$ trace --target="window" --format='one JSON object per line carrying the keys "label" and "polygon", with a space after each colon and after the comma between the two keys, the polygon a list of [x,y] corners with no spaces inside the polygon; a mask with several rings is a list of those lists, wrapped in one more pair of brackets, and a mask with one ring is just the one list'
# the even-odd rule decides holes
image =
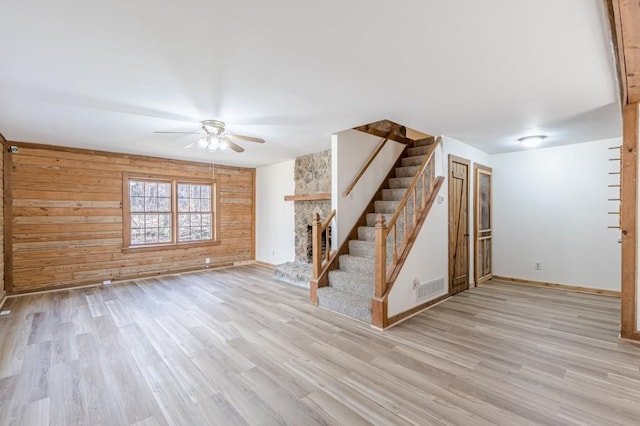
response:
{"label": "window", "polygon": [[125,202],[123,207],[124,235],[124,248],[154,247],[159,248],[181,244],[210,243],[216,241],[216,207],[217,195],[215,182],[182,180],[148,176],[131,176],[124,174],[124,194]]}
{"label": "window", "polygon": [[191,184],[186,184],[178,183],[178,241],[195,241],[210,240],[212,237],[212,214],[211,191],[211,185]]}
{"label": "window", "polygon": [[139,180],[130,179],[129,184],[129,198],[131,227],[130,232],[130,245],[135,246],[139,245],[168,243],[172,242],[171,199],[171,183]]}

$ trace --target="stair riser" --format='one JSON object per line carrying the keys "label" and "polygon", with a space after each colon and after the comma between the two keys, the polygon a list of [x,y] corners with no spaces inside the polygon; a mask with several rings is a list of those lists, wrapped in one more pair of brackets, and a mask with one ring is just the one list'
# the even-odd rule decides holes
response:
{"label": "stair riser", "polygon": [[370,298],[374,296],[374,290],[373,279],[368,279],[362,276],[345,271],[337,270],[329,271],[329,282],[330,286],[343,291],[346,291]]}
{"label": "stair riser", "polygon": [[434,138],[432,137],[414,141],[412,145],[412,147],[420,147],[427,146],[427,147],[433,144],[434,142]]}
{"label": "stair riser", "polygon": [[382,192],[382,200],[385,201],[401,201],[404,196],[406,192],[406,188],[400,188],[398,189],[384,189]]}
{"label": "stair riser", "polygon": [[411,166],[420,166],[424,160],[424,156],[410,156],[412,157],[407,157],[402,159],[400,164],[404,167]]}
{"label": "stair riser", "polygon": [[372,227],[359,227],[358,230],[358,237],[360,240],[369,241],[375,241],[375,229]]}
{"label": "stair riser", "polygon": [[391,178],[389,181],[389,185],[390,189],[398,189],[403,188],[406,190],[410,185],[412,181],[413,177],[407,177],[405,178]]}
{"label": "stair riser", "polygon": [[371,324],[371,303],[370,299],[362,297],[355,298],[351,297],[347,299],[343,298],[341,294],[336,294],[335,289],[329,287],[319,288],[317,293],[319,306],[323,307],[350,317],[363,322],[367,324]]}
{"label": "stair riser", "polygon": [[348,256],[340,256],[339,263],[340,269],[348,271],[357,273],[368,276],[373,276],[374,270],[374,263],[373,258],[369,259],[360,257]]}
{"label": "stair riser", "polygon": [[[367,227],[375,227],[377,219],[377,214],[367,214]],[[398,233],[402,230],[404,226],[404,219],[403,215],[400,215],[397,220],[396,224],[398,228]],[[408,219],[409,223],[412,223],[413,217],[411,210],[408,213]],[[388,226],[389,221],[393,215],[385,215],[385,222]]]}
{"label": "stair riser", "polygon": [[399,203],[398,201],[375,201],[374,203],[375,213],[392,214],[394,213]]}
{"label": "stair riser", "polygon": [[407,153],[408,156],[414,156],[425,155],[429,152],[430,146],[418,146],[420,147],[416,147],[408,148]]}
{"label": "stair riser", "polygon": [[373,242],[356,240],[350,240],[349,243],[349,254],[356,256],[364,257],[369,258],[373,258],[375,254],[375,246]]}
{"label": "stair riser", "polygon": [[395,170],[395,177],[399,178],[406,177],[414,177],[419,170],[419,166],[413,166],[411,167],[397,167]]}

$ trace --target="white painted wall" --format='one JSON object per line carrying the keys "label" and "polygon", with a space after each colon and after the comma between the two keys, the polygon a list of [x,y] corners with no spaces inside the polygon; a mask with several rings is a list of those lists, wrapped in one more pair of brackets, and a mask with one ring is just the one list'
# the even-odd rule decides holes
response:
{"label": "white painted wall", "polygon": [[[433,206],[401,271],[389,295],[388,306],[388,313],[390,317],[411,309],[429,300],[416,301],[416,294],[413,285],[414,278],[423,283],[444,278],[447,288],[444,294],[448,293],[448,155],[452,154],[471,161],[469,175],[469,216],[470,236],[473,234],[473,164],[478,163],[491,167],[492,159],[490,155],[453,138],[444,137],[442,149],[436,152],[437,163],[436,175],[444,176],[445,180],[439,194],[441,202],[436,201]],[[473,284],[473,241],[470,237],[469,280]],[[438,298],[441,294],[436,294],[431,299]]]}
{"label": "white painted wall", "polygon": [[[609,147],[620,145],[620,138],[565,146],[495,155],[492,159],[494,164],[494,245],[493,271],[495,275],[599,289],[620,291],[620,258],[619,231],[606,228],[617,223],[617,216],[608,215],[607,211],[616,211],[618,204],[606,201],[617,196],[617,188],[608,188],[608,184],[616,182],[607,173],[618,166],[609,161]],[[535,261],[542,262],[542,271],[533,270]]]}
{"label": "white painted wall", "polygon": [[374,151],[380,142],[382,138],[354,130],[346,130],[332,136],[332,209],[336,209],[336,220],[337,226],[334,227],[332,243],[334,249],[339,248],[395,162],[404,148],[405,145],[389,140],[360,180],[348,197],[344,197],[343,194],[363,165]]}
{"label": "white painted wall", "polygon": [[273,264],[277,264],[294,261],[295,255],[294,214],[294,202],[284,200],[284,196],[293,194],[295,186],[294,177],[295,159],[284,162],[257,168],[256,173],[256,260]]}

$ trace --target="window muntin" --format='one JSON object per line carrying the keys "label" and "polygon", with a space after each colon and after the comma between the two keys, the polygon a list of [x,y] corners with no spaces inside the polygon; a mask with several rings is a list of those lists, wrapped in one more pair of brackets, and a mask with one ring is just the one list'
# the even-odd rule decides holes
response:
{"label": "window muntin", "polygon": [[172,242],[171,199],[171,183],[130,179],[129,184],[130,226],[130,246],[168,243]]}
{"label": "window muntin", "polygon": [[215,231],[215,211],[216,189],[215,182],[211,183],[173,179],[167,179],[148,177],[125,176],[128,201],[128,207],[123,209],[125,225],[124,246],[133,248],[209,242],[214,241]]}
{"label": "window muntin", "polygon": [[199,241],[212,239],[212,208],[211,185],[207,185],[188,183],[177,183],[178,201],[178,241]]}

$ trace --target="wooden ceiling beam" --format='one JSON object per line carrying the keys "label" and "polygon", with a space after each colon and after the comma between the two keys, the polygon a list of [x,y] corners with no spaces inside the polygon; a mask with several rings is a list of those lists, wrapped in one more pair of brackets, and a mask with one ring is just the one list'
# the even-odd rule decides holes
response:
{"label": "wooden ceiling beam", "polygon": [[380,120],[380,121],[356,127],[353,129],[382,138],[387,138],[391,140],[405,144],[411,144],[414,140],[406,136],[406,127],[400,125],[390,120]]}
{"label": "wooden ceiling beam", "polygon": [[607,9],[610,24],[618,74],[619,75],[621,99],[623,105],[640,102],[640,0],[606,0]]}
{"label": "wooden ceiling beam", "polygon": [[636,0],[620,0],[620,6],[623,44],[624,46],[625,64],[627,91],[627,100],[629,104],[640,102],[640,1]]}
{"label": "wooden ceiling beam", "polygon": [[[369,128],[365,130],[363,130],[360,128],[355,128],[355,129],[378,137],[385,138],[388,136],[388,139],[405,144],[410,144],[413,140],[404,136],[394,133],[389,135],[387,131],[382,130],[373,128]],[[360,126],[363,127],[365,126]]]}

